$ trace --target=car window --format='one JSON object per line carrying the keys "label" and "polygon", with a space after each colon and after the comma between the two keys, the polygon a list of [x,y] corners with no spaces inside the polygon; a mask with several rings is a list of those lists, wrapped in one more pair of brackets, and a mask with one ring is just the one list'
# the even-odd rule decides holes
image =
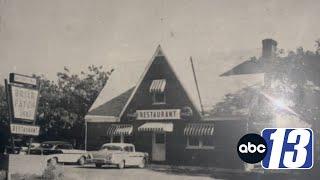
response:
{"label": "car window", "polygon": [[44,143],[40,145],[42,146],[40,147],[45,148],[52,148],[53,146],[53,144]]}
{"label": "car window", "polygon": [[70,144],[61,144],[57,145],[55,149],[72,149],[72,145]]}
{"label": "car window", "polygon": [[129,152],[133,152],[133,147],[131,146],[126,146],[125,148],[124,146],[124,151]]}
{"label": "car window", "polygon": [[123,149],[121,147],[112,145],[107,145],[105,146],[104,146],[100,149],[106,149],[112,151],[120,151]]}

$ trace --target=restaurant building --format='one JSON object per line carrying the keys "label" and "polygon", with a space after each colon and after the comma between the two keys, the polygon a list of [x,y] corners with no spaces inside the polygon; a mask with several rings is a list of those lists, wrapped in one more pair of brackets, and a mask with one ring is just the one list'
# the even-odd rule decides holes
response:
{"label": "restaurant building", "polygon": [[236,117],[213,118],[202,115],[183,85],[171,65],[169,61],[159,46],[149,62],[137,84],[128,90],[104,103],[97,107],[90,110],[86,117],[87,131],[87,150],[93,150],[98,149],[102,144],[110,142],[120,142],[133,143],[136,147],[136,151],[148,152],[152,162],[173,164],[196,165],[207,165],[219,167],[238,168],[242,168],[243,164],[236,154],[236,146],[240,137],[246,133],[247,118],[238,116]]}

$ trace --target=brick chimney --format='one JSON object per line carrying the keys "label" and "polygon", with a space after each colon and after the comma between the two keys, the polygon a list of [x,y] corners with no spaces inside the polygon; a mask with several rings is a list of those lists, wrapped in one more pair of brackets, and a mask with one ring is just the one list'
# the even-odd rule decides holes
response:
{"label": "brick chimney", "polygon": [[263,40],[262,41],[262,58],[265,59],[264,70],[264,84],[267,89],[271,88],[271,85],[274,78],[274,75],[272,71],[273,63],[272,63],[275,57],[276,57],[277,43],[275,40],[271,39],[265,39]]}
{"label": "brick chimney", "polygon": [[265,39],[263,40],[262,41],[262,58],[267,58],[265,59],[274,58],[276,56],[277,44],[277,42],[275,40],[271,39]]}

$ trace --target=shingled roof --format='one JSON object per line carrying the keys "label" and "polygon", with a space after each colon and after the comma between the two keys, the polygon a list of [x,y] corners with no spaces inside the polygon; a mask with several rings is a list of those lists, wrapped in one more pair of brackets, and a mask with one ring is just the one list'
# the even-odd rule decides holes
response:
{"label": "shingled roof", "polygon": [[125,105],[127,101],[132,93],[134,89],[134,87],[133,87],[128,90],[110,100],[103,104],[91,110],[88,114],[88,115],[101,116],[112,116],[117,117],[119,116],[121,111]]}
{"label": "shingled roof", "polygon": [[[131,92],[133,94],[133,88],[129,93],[128,91],[131,87],[136,86],[141,78],[141,73],[144,72],[149,61],[145,60],[133,60],[123,63],[119,63],[112,66],[115,70],[112,74],[106,85],[100,93],[98,97],[90,109],[89,112],[85,118],[88,122],[119,122],[119,113],[126,103]],[[199,85],[205,109],[209,110],[217,103],[223,100],[224,96],[229,93],[233,93],[243,88],[262,82],[264,77],[259,74],[249,75],[244,75],[240,77],[227,78],[225,77],[219,77],[219,75],[229,69],[234,65],[239,64],[238,57],[242,57],[247,53],[241,52],[239,53],[223,54],[218,55],[213,58],[197,60],[195,64],[199,79]],[[173,52],[170,53],[170,64],[181,82],[198,109],[200,107],[192,72],[191,64],[183,58]],[[140,59],[147,59],[147,56]],[[216,88],[217,83],[220,88]]]}

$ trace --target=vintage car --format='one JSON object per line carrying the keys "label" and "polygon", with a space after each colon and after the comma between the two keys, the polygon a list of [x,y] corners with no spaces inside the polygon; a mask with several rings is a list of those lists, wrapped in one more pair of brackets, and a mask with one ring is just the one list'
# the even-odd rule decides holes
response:
{"label": "vintage car", "polygon": [[137,166],[140,168],[144,168],[148,160],[148,153],[138,152],[135,151],[135,147],[133,144],[123,143],[108,143],[103,145],[99,151],[92,153],[92,157],[91,162],[95,164],[95,166],[99,168],[103,166],[104,165],[115,165],[120,169],[121,169],[128,166]]}
{"label": "vintage car", "polygon": [[[29,147],[29,143],[25,144],[27,145],[21,147],[20,155],[21,154],[27,154],[28,152]],[[39,143],[31,143],[30,146],[30,150],[34,149],[39,148],[41,144]]]}
{"label": "vintage car", "polygon": [[79,165],[83,165],[89,157],[88,153],[86,151],[82,150],[74,149],[72,145],[70,143],[62,141],[47,141],[41,143],[40,147],[30,150],[30,154],[38,154],[45,155],[47,156],[47,160],[49,164],[54,165],[58,163],[78,163]]}

